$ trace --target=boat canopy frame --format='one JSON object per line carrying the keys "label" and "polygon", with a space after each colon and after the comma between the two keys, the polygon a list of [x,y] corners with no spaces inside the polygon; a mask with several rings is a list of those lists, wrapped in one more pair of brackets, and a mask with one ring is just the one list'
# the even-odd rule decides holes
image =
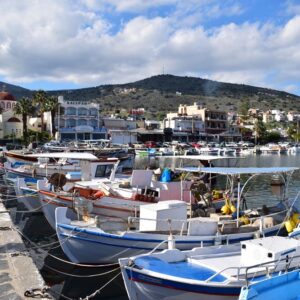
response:
{"label": "boat canopy frame", "polygon": [[[201,167],[187,167],[185,168],[175,168],[181,172],[194,173],[202,173],[213,174],[226,175],[229,179],[231,187],[231,192],[233,192],[233,188],[234,180],[237,179],[238,184],[237,188],[238,193],[237,198],[237,227],[240,214],[240,204],[243,192],[248,183],[255,177],[259,175],[272,174],[279,174],[283,180],[284,184],[283,202],[287,209],[286,196],[288,193],[288,187],[294,172],[300,168],[294,167]],[[241,188],[241,175],[249,175],[250,173],[250,177],[246,181]]]}

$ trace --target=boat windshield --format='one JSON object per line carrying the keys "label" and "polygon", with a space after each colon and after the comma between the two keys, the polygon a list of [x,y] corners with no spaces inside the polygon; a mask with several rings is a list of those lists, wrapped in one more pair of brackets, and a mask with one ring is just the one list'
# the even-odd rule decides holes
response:
{"label": "boat windshield", "polygon": [[107,165],[98,165],[96,169],[95,176],[97,178],[109,177],[110,176],[114,165],[113,164],[109,164]]}

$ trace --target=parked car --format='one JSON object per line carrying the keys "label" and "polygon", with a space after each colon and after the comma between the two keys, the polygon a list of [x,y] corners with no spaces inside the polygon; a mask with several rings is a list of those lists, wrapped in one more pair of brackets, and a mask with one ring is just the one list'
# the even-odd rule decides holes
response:
{"label": "parked car", "polygon": [[144,143],[145,147],[150,148],[156,148],[157,146],[156,142],[152,141],[147,141]]}
{"label": "parked car", "polygon": [[242,145],[242,147],[248,147],[249,148],[250,147],[254,147],[255,146],[254,143],[250,142],[244,142]]}

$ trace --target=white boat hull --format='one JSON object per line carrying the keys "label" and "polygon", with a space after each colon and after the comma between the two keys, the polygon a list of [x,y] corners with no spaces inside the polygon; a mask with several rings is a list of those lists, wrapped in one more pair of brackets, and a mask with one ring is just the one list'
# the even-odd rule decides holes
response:
{"label": "white boat hull", "polygon": [[168,280],[146,274],[142,272],[138,272],[126,267],[128,259],[122,259],[119,261],[121,268],[122,274],[127,293],[130,300],[155,300],[159,299],[164,300],[183,300],[181,299],[190,300],[231,300],[238,299],[241,287],[233,287],[229,285],[220,289],[212,288],[208,285],[202,284],[198,285],[189,283],[183,283],[172,280]]}
{"label": "white boat hull", "polygon": [[[63,250],[70,260],[77,263],[108,263],[115,262],[121,257],[128,257],[149,252],[160,244],[157,250],[165,250],[168,244],[163,242],[168,240],[168,234],[161,234],[153,232],[146,233],[135,231],[128,231],[124,230],[119,233],[110,233],[102,230],[94,226],[90,227],[85,224],[85,228],[76,225],[72,225],[71,220],[66,217],[67,208],[58,208],[55,212],[57,234]],[[254,238],[256,234],[254,231],[250,233],[240,233],[228,235],[208,236],[174,235],[176,248],[182,250],[187,250],[198,247],[212,246],[218,244],[233,244]],[[265,230],[264,234],[268,235],[277,233],[278,227]]]}
{"label": "white boat hull", "polygon": [[26,183],[24,178],[17,178],[16,183],[15,190],[17,198],[17,201],[21,203],[26,207],[28,211],[35,212],[41,212],[42,210],[41,201],[40,203],[38,192],[32,188],[27,187]]}

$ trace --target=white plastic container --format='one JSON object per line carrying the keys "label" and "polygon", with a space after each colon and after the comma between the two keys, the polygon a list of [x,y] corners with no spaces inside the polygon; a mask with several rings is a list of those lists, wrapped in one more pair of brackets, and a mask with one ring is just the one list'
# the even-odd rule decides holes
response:
{"label": "white plastic container", "polygon": [[187,210],[187,206],[186,202],[178,200],[167,200],[169,201],[164,201],[153,204],[149,204],[140,206],[140,231],[169,231],[171,227],[171,231],[178,231],[185,230],[186,228]]}

